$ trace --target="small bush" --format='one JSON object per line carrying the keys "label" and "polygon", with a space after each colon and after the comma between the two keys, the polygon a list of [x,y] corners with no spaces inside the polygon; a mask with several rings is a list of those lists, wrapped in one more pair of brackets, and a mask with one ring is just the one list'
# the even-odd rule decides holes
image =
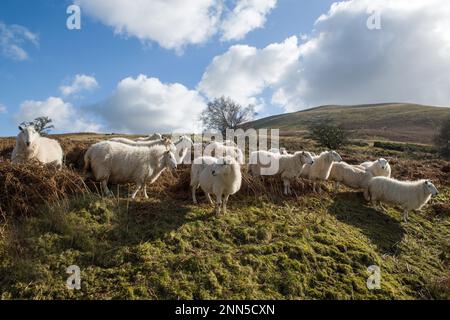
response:
{"label": "small bush", "polygon": [[310,126],[310,138],[317,142],[323,147],[336,150],[342,147],[348,143],[348,135],[345,130],[338,126],[325,123],[313,124],[315,125]]}

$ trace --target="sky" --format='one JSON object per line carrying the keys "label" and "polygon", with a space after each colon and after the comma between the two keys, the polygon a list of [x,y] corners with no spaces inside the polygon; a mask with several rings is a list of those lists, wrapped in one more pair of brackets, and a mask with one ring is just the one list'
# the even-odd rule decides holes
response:
{"label": "sky", "polygon": [[[125,133],[176,132],[200,131],[199,115],[210,100],[225,95],[243,105],[254,104],[260,117],[301,110],[325,104],[353,104],[391,102],[408,102],[447,107],[450,103],[450,2],[446,0],[353,0],[336,2],[329,0],[80,0],[72,1],[50,0],[1,0],[0,5],[0,137],[17,135],[17,124],[47,115],[54,120],[55,132],[121,132]],[[66,10],[72,5],[78,6],[80,14],[80,29],[68,29],[67,24],[73,13]]]}

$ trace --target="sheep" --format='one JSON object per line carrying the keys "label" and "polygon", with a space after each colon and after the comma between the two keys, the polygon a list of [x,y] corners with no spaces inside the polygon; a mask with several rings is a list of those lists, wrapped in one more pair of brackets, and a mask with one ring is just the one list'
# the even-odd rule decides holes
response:
{"label": "sheep", "polygon": [[146,181],[153,183],[167,167],[172,170],[177,169],[177,162],[174,155],[166,146],[160,145],[155,145],[151,147],[144,147],[130,146],[122,143],[111,141],[102,141],[91,146],[85,154],[84,159],[85,162],[84,169],[85,174],[90,168],[95,179],[101,182],[102,190],[109,195],[113,194],[107,187],[108,182],[117,183],[135,183],[137,187],[130,198],[134,199],[139,191],[144,187],[144,197],[148,198],[146,190]]}
{"label": "sheep", "polygon": [[164,138],[156,140],[146,141],[135,141],[125,138],[113,138],[107,141],[122,143],[130,146],[145,147],[152,147],[158,145],[162,145],[167,147],[168,148],[174,153],[176,152],[176,148],[169,138]]}
{"label": "sheep", "polygon": [[288,154],[288,153],[286,149],[286,148],[281,147],[283,148],[272,148],[267,151],[273,153],[279,154],[286,155]]}
{"label": "sheep", "polygon": [[347,186],[354,189],[366,189],[370,181],[374,176],[370,171],[342,162],[337,163],[335,162],[332,166],[328,179],[334,182],[334,192],[338,191],[340,183],[342,183]]}
{"label": "sheep", "polygon": [[390,177],[391,175],[391,168],[389,163],[386,159],[382,158],[377,159],[379,160],[374,161],[370,161],[362,163],[360,166],[373,174],[373,176],[379,176]]}
{"label": "sheep", "polygon": [[228,156],[226,157],[217,158],[209,157],[202,157],[198,159],[198,163],[194,163],[191,168],[191,180],[190,185],[192,192],[193,202],[197,203],[195,192],[200,186],[203,191],[212,205],[210,194],[215,194],[216,198],[216,214],[219,215],[222,207],[224,215],[227,211],[226,206],[230,195],[234,194],[240,190],[242,179],[240,165],[234,158]]}
{"label": "sheep", "polygon": [[29,161],[36,160],[45,165],[50,165],[55,166],[58,170],[62,168],[63,160],[63,151],[58,141],[40,136],[33,125],[30,125],[25,127],[21,126],[18,127],[20,131],[16,139],[16,143],[12,153],[11,162],[15,164],[25,163]]}
{"label": "sheep", "polygon": [[[333,162],[341,162],[342,160],[341,156],[335,151],[326,151],[317,156],[313,156],[314,162],[313,164],[305,164],[302,169],[300,176],[303,178],[306,178],[313,181],[313,192],[317,192],[316,191],[317,182],[321,180],[323,181],[327,180],[330,174]],[[322,190],[319,185],[319,194]]]}
{"label": "sheep", "polygon": [[244,157],[242,152],[238,147],[231,145],[225,144],[221,142],[213,142],[209,144],[208,144],[204,150],[204,154],[207,155],[212,155],[217,158],[226,156],[230,156],[234,158],[240,164],[244,164]]}
{"label": "sheep", "polygon": [[162,139],[162,135],[158,133],[154,133],[153,135],[150,135],[146,137],[141,137],[134,139],[137,141],[145,141],[156,140],[160,140]]}
{"label": "sheep", "polygon": [[[305,164],[312,165],[314,161],[310,153],[305,151],[298,151],[291,155],[287,154],[287,155],[269,152],[269,151],[260,150],[253,152],[250,157],[249,164],[247,168],[249,173],[254,177],[264,175],[280,175],[283,182],[284,192],[285,195],[291,194],[290,181],[293,179],[298,178]],[[275,167],[278,161],[278,166],[274,170],[270,170],[275,163]],[[264,167],[265,164],[270,164],[270,169]],[[262,170],[266,168],[265,172]]]}
{"label": "sheep", "polygon": [[371,201],[373,206],[376,207],[378,202],[382,202],[396,204],[403,208],[403,219],[406,224],[408,218],[408,210],[419,210],[430,200],[431,196],[434,196],[438,194],[438,190],[430,180],[406,181],[401,181],[386,177],[375,177],[370,181],[367,189],[364,195],[367,201]]}

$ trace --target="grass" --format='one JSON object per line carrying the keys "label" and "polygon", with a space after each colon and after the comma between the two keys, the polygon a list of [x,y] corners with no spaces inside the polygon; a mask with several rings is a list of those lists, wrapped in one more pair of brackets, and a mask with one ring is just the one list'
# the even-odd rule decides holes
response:
{"label": "grass", "polygon": [[[33,201],[32,215],[4,215],[0,205],[0,298],[5,299],[450,299],[450,164],[423,150],[405,152],[375,148],[365,143],[356,143],[339,150],[345,161],[356,163],[383,156],[388,158],[392,166],[394,177],[402,179],[432,178],[441,194],[424,208],[424,212],[410,215],[410,223],[403,223],[399,208],[387,207],[387,212],[379,212],[368,206],[359,193],[346,189],[337,194],[327,192],[320,196],[295,184],[296,197],[280,196],[281,184],[275,178],[266,185],[266,192],[258,192],[259,186],[248,187],[245,180],[242,190],[231,198],[228,215],[217,217],[201,195],[202,205],[192,206],[187,186],[189,177],[185,167],[174,174],[164,174],[150,189],[151,199],[126,200],[127,188],[113,188],[119,198],[100,198],[95,192],[69,197],[59,197],[60,201],[38,205]],[[70,136],[61,138],[68,162],[76,176],[81,167],[84,150],[92,141],[78,141]],[[291,151],[304,149],[319,152],[312,141],[283,136],[280,143]],[[77,264],[81,270],[81,290],[68,290],[66,268]],[[375,264],[381,268],[381,290],[367,290],[368,267]],[[15,177],[8,163],[3,162],[4,170],[0,172],[0,178]],[[7,141],[1,155],[8,159],[12,141]],[[34,177],[29,184],[19,180],[17,185],[37,189]],[[30,192],[17,187],[19,197]],[[5,183],[5,187],[13,195],[13,189]],[[88,136],[94,141],[102,137]],[[33,177],[41,173],[32,171]]]}
{"label": "grass", "polygon": [[[145,201],[129,202],[122,199],[105,199],[88,196],[62,203],[57,206],[43,207],[39,215],[11,225],[5,230],[0,247],[0,284],[3,299],[274,299],[372,299],[449,298],[448,277],[448,233],[450,222],[449,216],[435,215],[431,206],[424,214],[412,214],[410,223],[402,224],[400,212],[391,207],[385,214],[366,206],[361,197],[353,193],[345,192],[334,196],[321,197],[311,194],[295,199],[282,199],[278,202],[270,202],[266,199],[244,200],[240,198],[231,202],[230,211],[226,216],[216,217],[209,205],[193,206],[186,201],[155,197]],[[82,288],[79,292],[65,288],[67,266],[76,264],[81,268]],[[382,274],[381,290],[368,290],[366,286],[367,267],[374,264],[380,266]],[[437,201],[450,202],[450,189],[447,188]]]}

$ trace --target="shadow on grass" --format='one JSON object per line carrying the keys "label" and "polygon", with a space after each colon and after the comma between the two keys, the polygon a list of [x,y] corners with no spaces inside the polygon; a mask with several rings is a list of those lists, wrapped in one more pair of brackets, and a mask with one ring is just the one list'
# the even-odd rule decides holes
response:
{"label": "shadow on grass", "polygon": [[388,254],[398,253],[397,243],[401,241],[405,232],[399,221],[382,212],[380,212],[368,206],[364,202],[362,194],[357,194],[356,198],[354,192],[346,192],[335,195],[333,204],[328,209],[329,213],[334,215],[340,221],[358,228],[371,240],[373,244],[377,246],[381,253],[390,253]]}

